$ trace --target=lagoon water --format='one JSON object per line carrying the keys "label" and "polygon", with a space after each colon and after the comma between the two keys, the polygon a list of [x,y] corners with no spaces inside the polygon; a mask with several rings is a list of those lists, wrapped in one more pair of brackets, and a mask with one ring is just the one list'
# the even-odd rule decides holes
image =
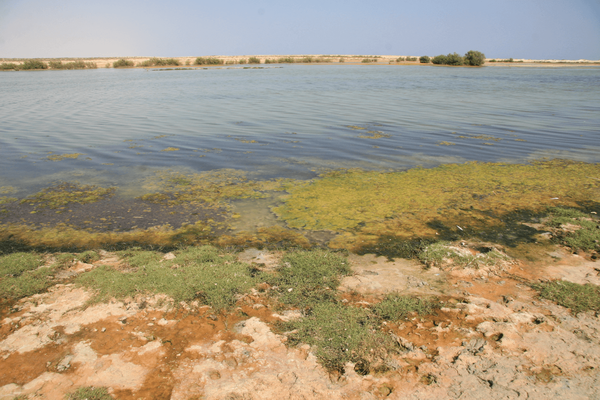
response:
{"label": "lagoon water", "polygon": [[[127,188],[161,168],[197,172],[226,168],[245,170],[253,178],[289,177],[307,179],[327,169],[359,167],[367,169],[394,170],[472,160],[520,162],[544,158],[565,158],[600,163],[600,68],[490,67],[480,69],[418,66],[342,65],[275,65],[259,69],[223,68],[184,70],[107,69],[70,71],[0,72],[0,187],[12,186],[22,196],[58,181],[74,181]],[[77,158],[59,156],[76,154]]]}

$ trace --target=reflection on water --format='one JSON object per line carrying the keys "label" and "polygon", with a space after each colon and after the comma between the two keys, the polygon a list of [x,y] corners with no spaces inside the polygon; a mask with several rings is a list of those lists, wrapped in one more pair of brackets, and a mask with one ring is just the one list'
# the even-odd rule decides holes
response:
{"label": "reflection on water", "polygon": [[255,178],[292,177],[306,180],[322,170],[352,167],[385,170],[472,160],[498,161],[503,160],[520,161],[557,155],[592,162],[600,161],[597,140],[600,123],[600,68],[493,68],[471,69],[406,66],[317,66],[291,65],[283,68],[256,70],[233,69],[178,71],[114,70],[20,72],[0,74],[1,97],[0,154],[0,186],[14,186],[21,197],[58,180],[119,187],[121,195],[134,196],[142,192],[141,181],[165,168],[197,172],[225,168],[245,170]]}

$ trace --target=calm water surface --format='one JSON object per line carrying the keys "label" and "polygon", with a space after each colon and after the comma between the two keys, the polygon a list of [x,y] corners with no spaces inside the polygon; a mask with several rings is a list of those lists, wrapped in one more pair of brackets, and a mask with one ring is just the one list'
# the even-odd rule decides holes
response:
{"label": "calm water surface", "polygon": [[[224,68],[177,71],[103,69],[75,71],[0,72],[0,186],[14,186],[23,195],[60,180],[130,187],[156,170],[168,168],[192,173],[224,168],[243,169],[256,178],[287,177],[308,178],[325,169],[354,167],[385,170],[471,160],[525,162],[532,159],[561,157],[592,162],[600,162],[600,68],[446,68],[418,66],[288,65],[261,69]],[[79,157],[52,161],[49,156],[79,153]]]}

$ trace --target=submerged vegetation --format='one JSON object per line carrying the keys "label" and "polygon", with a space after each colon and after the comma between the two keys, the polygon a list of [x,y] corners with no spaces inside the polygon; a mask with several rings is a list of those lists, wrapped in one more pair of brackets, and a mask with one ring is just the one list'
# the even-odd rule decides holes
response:
{"label": "submerged vegetation", "polygon": [[36,194],[23,199],[20,203],[28,204],[40,208],[60,209],[70,203],[86,204],[96,202],[100,200],[108,198],[114,195],[115,188],[104,188],[92,185],[80,185],[76,183],[69,183],[63,182],[42,190]]}

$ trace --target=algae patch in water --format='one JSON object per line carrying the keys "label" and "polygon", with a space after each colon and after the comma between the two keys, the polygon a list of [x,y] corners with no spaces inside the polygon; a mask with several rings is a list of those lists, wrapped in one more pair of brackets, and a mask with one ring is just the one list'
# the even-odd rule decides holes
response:
{"label": "algae patch in water", "polygon": [[172,147],[168,147],[160,151],[165,152],[178,151],[181,149],[173,147]]}
{"label": "algae patch in water", "polygon": [[21,204],[27,204],[42,208],[58,209],[70,203],[88,204],[96,202],[100,200],[112,197],[115,191],[114,187],[108,188],[104,188],[93,185],[81,185],[77,183],[71,183],[63,182],[44,189],[36,194],[21,200]]}
{"label": "algae patch in water", "polygon": [[[528,165],[516,164],[471,162],[464,164],[450,164],[431,169],[414,169],[403,172],[339,171],[327,174],[307,185],[288,189],[290,193],[284,204],[274,210],[290,227],[317,230],[328,230],[345,232],[329,244],[333,247],[353,248],[375,243],[382,237],[410,239],[428,237],[454,240],[453,236],[472,235],[489,230],[504,228],[519,217],[526,218],[553,205],[577,207],[584,201],[596,201],[600,196],[600,181],[590,178],[600,176],[600,165],[560,160],[538,162]],[[516,232],[504,232],[508,235],[521,234]],[[518,210],[526,210],[518,215]]]}
{"label": "algae patch in water", "polygon": [[290,184],[290,180],[282,179],[267,181],[255,181],[247,179],[246,174],[241,171],[225,169],[193,174],[187,174],[171,171],[160,172],[146,181],[144,187],[156,191],[141,196],[140,199],[145,201],[168,205],[173,205],[191,203],[223,204],[224,201],[232,199],[263,198],[267,196],[262,192],[272,190],[284,190]]}
{"label": "algae patch in water", "polygon": [[47,157],[48,160],[53,161],[60,161],[66,159],[76,159],[80,156],[85,155],[81,153],[72,153],[70,154],[52,154],[48,156]]}

